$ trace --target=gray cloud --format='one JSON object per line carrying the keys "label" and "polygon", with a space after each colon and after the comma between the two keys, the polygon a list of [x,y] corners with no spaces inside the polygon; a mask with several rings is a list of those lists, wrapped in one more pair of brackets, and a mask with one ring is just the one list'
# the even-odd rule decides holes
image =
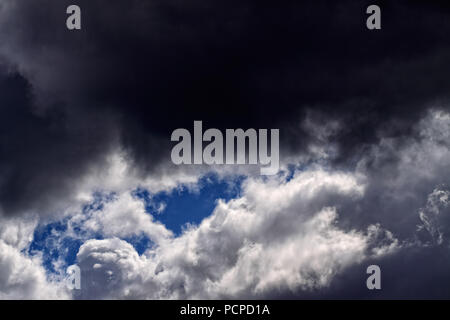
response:
{"label": "gray cloud", "polygon": [[[336,163],[349,166],[355,153],[363,153],[368,144],[376,144],[384,137],[397,137],[411,134],[411,128],[425,115],[431,103],[449,100],[445,83],[449,51],[446,39],[448,4],[421,4],[404,1],[384,4],[383,29],[377,33],[369,33],[364,28],[365,4],[346,1],[341,3],[291,1],[276,8],[265,3],[219,1],[213,5],[203,0],[182,4],[178,1],[147,1],[135,0],[120,4],[107,1],[79,1],[83,16],[83,28],[79,33],[65,30],[65,8],[72,2],[43,0],[39,2],[3,0],[0,13],[0,55],[5,66],[11,73],[3,86],[14,87],[8,98],[24,112],[18,114],[6,109],[1,117],[10,123],[23,124],[26,128],[7,129],[0,167],[3,166],[1,203],[7,215],[33,209],[42,211],[72,191],[74,182],[94,163],[99,164],[113,145],[124,150],[142,175],[155,174],[161,167],[170,168],[170,134],[176,127],[190,127],[193,120],[204,119],[206,126],[222,128],[282,128],[281,145],[284,155],[306,153],[317,138],[307,127],[300,125],[313,110],[325,122],[338,120],[345,125],[331,138],[336,147]],[[16,147],[24,142],[22,149]]]}
{"label": "gray cloud", "polygon": [[[364,28],[366,2],[289,1],[277,7],[267,3],[197,0],[182,4],[178,1],[78,1],[83,13],[83,30],[71,33],[65,29],[65,8],[72,2],[4,0],[0,4],[0,204],[0,262],[4,267],[0,277],[0,297],[53,297],[56,289],[46,278],[40,261],[24,254],[36,224],[64,218],[85,228],[87,236],[77,258],[87,276],[83,296],[91,298],[114,298],[215,297],[449,297],[449,291],[441,286],[449,278],[447,186],[450,167],[447,71],[449,67],[449,4],[400,1],[383,4],[383,30],[372,34]],[[258,181],[246,168],[174,168],[169,161],[170,148],[169,137],[174,128],[191,126],[194,120],[203,120],[206,126],[221,128],[281,128],[282,167],[295,166],[297,174],[290,180]],[[210,217],[178,238],[146,213],[129,192],[137,187],[156,192],[188,184],[194,187],[199,177],[210,169],[223,177],[241,172],[249,179],[242,196],[227,203],[220,203]],[[364,263],[380,263],[387,288],[380,295],[368,293],[364,285]],[[117,199],[98,212],[80,212],[96,191],[117,193]],[[123,238],[138,233],[149,235],[158,245],[141,257]],[[23,266],[24,278],[19,281],[12,266]],[[93,233],[101,233],[107,240],[92,240]],[[266,267],[281,264],[276,271]]]}

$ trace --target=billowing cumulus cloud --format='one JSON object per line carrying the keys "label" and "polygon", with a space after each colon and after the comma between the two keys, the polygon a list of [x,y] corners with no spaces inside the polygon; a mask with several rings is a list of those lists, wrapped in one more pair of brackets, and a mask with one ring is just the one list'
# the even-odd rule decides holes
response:
{"label": "billowing cumulus cloud", "polygon": [[36,222],[34,219],[29,221],[16,219],[12,220],[1,219],[0,236],[0,299],[68,299],[71,295],[63,283],[57,279],[52,280],[48,279],[45,269],[39,256],[31,257],[24,253],[23,249],[27,247],[31,241]]}
{"label": "billowing cumulus cloud", "polygon": [[57,281],[53,283],[47,279],[46,272],[38,259],[33,259],[25,256],[17,249],[7,244],[0,240],[0,269],[0,299],[68,299],[70,295],[64,283]]}
{"label": "billowing cumulus cloud", "polygon": [[76,227],[81,228],[88,233],[93,234],[99,233],[107,237],[111,236],[126,237],[143,234],[154,241],[159,242],[166,238],[170,237],[172,233],[168,230],[160,223],[153,221],[152,216],[146,212],[143,202],[133,198],[130,193],[118,196],[112,196],[111,200],[105,203],[103,207],[99,210],[85,210],[82,214],[71,216],[70,223],[72,228]]}
{"label": "billowing cumulus cloud", "polygon": [[[360,263],[369,257],[389,254],[401,248],[399,242],[386,230],[374,225],[364,231],[342,230],[336,224],[338,213],[335,207],[329,206],[339,202],[338,198],[357,199],[363,195],[364,185],[353,175],[339,172],[331,174],[319,169],[296,174],[290,181],[276,179],[267,181],[249,179],[244,185],[242,197],[227,202],[219,201],[213,213],[198,226],[192,226],[179,237],[162,239],[140,257],[130,244],[117,238],[86,241],[77,255],[85,280],[82,292],[84,298],[181,298],[260,297],[277,292],[319,289],[328,286],[335,275],[350,265]],[[336,203],[329,203],[329,198],[335,198]]]}

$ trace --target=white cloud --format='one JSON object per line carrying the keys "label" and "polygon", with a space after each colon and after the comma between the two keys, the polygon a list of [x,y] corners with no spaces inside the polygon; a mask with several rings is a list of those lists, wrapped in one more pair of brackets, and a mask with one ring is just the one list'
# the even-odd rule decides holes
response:
{"label": "white cloud", "polygon": [[62,282],[52,282],[47,280],[45,270],[39,257],[30,257],[22,253],[16,248],[7,244],[2,240],[0,240],[0,299],[66,299],[71,297]]}
{"label": "white cloud", "polygon": [[219,201],[213,213],[197,227],[193,226],[178,238],[165,238],[155,247],[148,250],[145,255],[139,256],[130,244],[116,238],[101,240],[89,240],[79,249],[78,258],[84,278],[95,279],[95,284],[85,284],[83,293],[85,298],[194,298],[244,297],[264,295],[275,290],[317,289],[329,285],[334,275],[351,265],[373,256],[390,252],[399,244],[392,238],[381,246],[374,245],[374,227],[364,233],[353,230],[342,230],[336,225],[337,215],[336,208],[328,206],[325,195],[349,199],[362,197],[364,186],[356,176],[340,172],[332,173],[317,169],[296,174],[289,182],[276,177],[268,180],[250,179],[244,184],[241,197],[227,202]]}
{"label": "white cloud", "polygon": [[33,234],[37,224],[37,217],[11,218],[4,217],[0,219],[0,299],[61,299],[70,298],[70,294],[66,290],[63,283],[50,281],[47,277],[39,255],[33,256],[29,256],[26,252],[33,238]]}
{"label": "white cloud", "polygon": [[146,212],[144,204],[142,200],[137,199],[128,192],[114,196],[112,200],[106,201],[100,209],[87,210],[77,214],[70,218],[69,223],[69,228],[79,227],[88,234],[100,234],[106,237],[118,237],[123,238],[133,236],[145,235],[153,241],[158,242],[163,241],[161,240],[172,236],[172,232],[166,229],[164,225],[154,220],[152,215]]}

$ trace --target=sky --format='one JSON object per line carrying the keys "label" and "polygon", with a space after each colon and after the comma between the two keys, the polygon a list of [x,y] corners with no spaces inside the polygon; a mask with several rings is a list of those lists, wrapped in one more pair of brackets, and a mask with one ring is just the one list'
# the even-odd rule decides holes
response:
{"label": "sky", "polygon": [[[149,0],[110,1],[102,0],[52,1],[0,0],[0,299],[438,299],[450,299],[450,237],[450,92],[447,80],[450,68],[450,5],[443,1],[376,1],[381,10],[381,30],[366,29],[367,8],[373,1],[263,1]],[[277,174],[263,177],[255,165],[175,165],[171,160],[171,133],[178,127],[193,131],[194,121],[203,121],[203,128],[232,129],[280,129],[280,165]],[[81,30],[66,29],[66,8],[73,3],[81,7]],[[373,264],[380,266],[382,290],[368,290],[366,269]],[[72,290],[66,286],[66,269],[73,264],[81,269],[81,289]]]}

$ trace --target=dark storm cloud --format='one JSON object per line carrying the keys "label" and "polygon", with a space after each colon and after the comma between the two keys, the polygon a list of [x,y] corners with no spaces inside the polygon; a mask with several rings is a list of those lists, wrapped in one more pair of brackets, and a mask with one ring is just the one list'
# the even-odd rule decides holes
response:
{"label": "dark storm cloud", "polygon": [[[338,163],[348,166],[355,155],[364,153],[368,144],[377,142],[380,136],[399,136],[409,134],[416,121],[422,117],[430,104],[448,99],[447,71],[450,67],[448,5],[436,2],[428,4],[416,2],[382,2],[382,30],[368,31],[365,26],[367,2],[286,1],[277,5],[264,1],[126,1],[76,1],[82,9],[82,31],[70,32],[65,28],[66,8],[73,1],[3,1],[0,23],[0,53],[6,63],[20,72],[21,76],[7,76],[5,86],[20,80],[29,99],[13,103],[24,107],[22,115],[4,107],[2,121],[18,124],[14,130],[6,130],[1,161],[3,169],[0,201],[9,213],[19,208],[32,208],[42,199],[53,197],[55,190],[69,190],[61,187],[73,176],[81,175],[88,164],[105,153],[111,136],[119,135],[121,144],[139,167],[148,172],[162,161],[167,161],[170,151],[169,134],[177,127],[191,128],[193,120],[204,120],[205,126],[223,128],[282,128],[282,153],[299,152],[316,138],[298,123],[311,108],[326,122],[329,117],[344,122],[343,130],[331,139],[339,145]],[[85,127],[100,126],[91,132]],[[114,118],[114,125],[109,125],[108,118]],[[78,159],[71,157],[75,149]],[[19,144],[23,150],[14,152]]]}
{"label": "dark storm cloud", "polygon": [[29,84],[21,75],[8,73],[0,68],[0,99],[1,103],[0,116],[0,212],[9,215],[23,209],[29,209],[38,212],[47,208],[49,204],[57,202],[59,198],[66,197],[74,183],[88,168],[93,162],[102,162],[105,154],[112,145],[114,137],[109,128],[111,121],[105,117],[98,119],[98,115],[83,112],[82,116],[59,105],[49,106],[44,115],[40,115],[33,112],[33,95]]}

